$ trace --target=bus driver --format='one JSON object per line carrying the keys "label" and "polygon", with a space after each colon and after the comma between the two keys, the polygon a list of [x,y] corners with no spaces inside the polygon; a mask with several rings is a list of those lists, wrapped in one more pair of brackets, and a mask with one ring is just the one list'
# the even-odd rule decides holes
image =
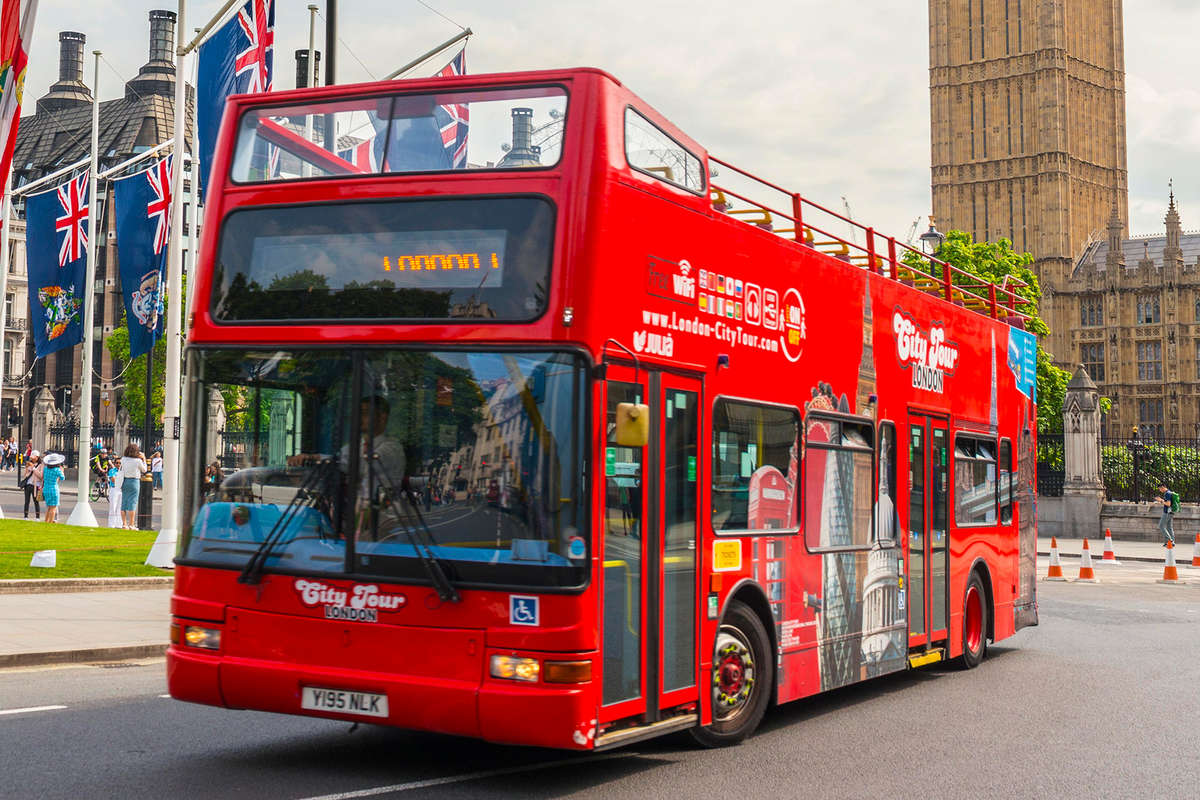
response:
{"label": "bus driver", "polygon": [[[387,399],[380,395],[362,397],[360,405],[360,426],[361,445],[359,455],[360,486],[358,496],[360,504],[368,498],[373,486],[400,492],[405,480],[406,460],[403,445],[395,438],[386,432],[390,414],[390,405]],[[287,458],[288,466],[300,466],[309,464],[323,457],[318,454],[300,453]],[[337,465],[346,473],[349,469],[349,442],[340,449]]]}

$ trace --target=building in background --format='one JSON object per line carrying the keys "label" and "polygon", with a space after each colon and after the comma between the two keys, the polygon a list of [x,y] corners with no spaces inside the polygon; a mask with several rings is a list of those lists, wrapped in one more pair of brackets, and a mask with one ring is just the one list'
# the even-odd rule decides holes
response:
{"label": "building in background", "polygon": [[[173,136],[175,68],[173,56],[177,15],[172,11],[150,10],[149,60],[124,87],[123,97],[101,102],[99,115],[100,171],[114,167],[133,156],[151,149]],[[60,78],[36,103],[36,113],[21,120],[13,158],[13,186],[19,187],[90,155],[92,90],[83,82],[85,34],[67,31],[60,32]],[[13,225],[15,256],[9,277],[9,294],[15,313],[9,313],[5,347],[12,341],[15,357],[7,360],[3,402],[22,411],[21,437],[30,435],[33,398],[45,388],[51,391],[57,411],[65,418],[79,418],[82,346],[64,349],[35,362],[32,337],[27,335],[28,310],[22,197],[13,204],[19,222]],[[94,350],[93,419],[100,426],[114,423],[123,386],[119,376],[124,365],[114,362],[103,342],[121,321],[123,309],[109,180],[100,180],[97,193],[98,224],[91,227],[100,236],[95,277]],[[186,115],[189,139],[194,117],[194,89],[188,87]],[[192,207],[184,205],[184,235],[194,221]],[[146,160],[111,178],[117,178],[148,166]],[[184,253],[184,269],[190,264],[190,254]],[[55,181],[34,191],[53,188]]]}
{"label": "building in background", "polygon": [[1032,252],[1044,295],[1040,313],[1054,331],[1044,344],[1059,365],[1073,367],[1077,354],[1072,344],[1071,323],[1079,313],[1073,298],[1059,295],[1071,282],[1076,261],[1089,246],[1102,241],[1114,207],[1127,237],[1128,206],[1122,0],[930,0],[930,73],[933,213],[940,228],[969,231],[978,240],[1010,239],[1018,250]]}
{"label": "building in background", "polygon": [[1077,261],[1067,284],[1056,297],[1069,313],[1070,357],[1084,365],[1101,393],[1113,401],[1112,409],[1102,420],[1102,436],[1129,437],[1136,425],[1142,438],[1177,438],[1200,439],[1200,233],[1184,233],[1173,193],[1168,196],[1164,235],[1123,237],[1123,224],[1113,208],[1104,240],[1090,243]]}

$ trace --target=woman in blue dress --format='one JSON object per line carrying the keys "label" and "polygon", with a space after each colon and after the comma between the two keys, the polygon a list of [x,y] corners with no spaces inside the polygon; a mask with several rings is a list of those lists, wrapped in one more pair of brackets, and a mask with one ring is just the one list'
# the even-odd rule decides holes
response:
{"label": "woman in blue dress", "polygon": [[46,507],[45,521],[49,523],[56,522],[57,512],[59,504],[59,483],[66,477],[62,466],[66,459],[62,454],[50,453],[44,458],[43,481],[43,497]]}

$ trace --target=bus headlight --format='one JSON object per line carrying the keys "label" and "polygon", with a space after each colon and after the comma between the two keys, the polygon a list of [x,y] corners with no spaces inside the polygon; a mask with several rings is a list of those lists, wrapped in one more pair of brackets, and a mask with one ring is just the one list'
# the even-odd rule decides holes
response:
{"label": "bus headlight", "polygon": [[184,630],[184,640],[189,646],[205,649],[217,650],[220,646],[220,630],[205,628],[197,626],[187,626]]}
{"label": "bus headlight", "polygon": [[490,675],[495,678],[533,682],[538,682],[540,667],[538,660],[531,658],[501,655],[492,655],[490,661]]}

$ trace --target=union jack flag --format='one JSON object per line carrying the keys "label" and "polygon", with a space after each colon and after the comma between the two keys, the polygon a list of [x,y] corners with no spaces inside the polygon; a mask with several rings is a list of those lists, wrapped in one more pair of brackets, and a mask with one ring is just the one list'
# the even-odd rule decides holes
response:
{"label": "union jack flag", "polygon": [[375,150],[376,140],[374,136],[345,149],[338,150],[337,156],[342,159],[358,167],[364,171],[374,172],[378,171],[377,160]]}
{"label": "union jack flag", "polygon": [[273,60],[274,33],[273,26],[272,0],[251,0],[237,15],[238,25],[249,40],[248,46],[237,55],[235,66],[236,74],[250,73],[249,87],[244,91],[251,93],[270,91],[272,87],[272,71],[268,62],[268,56]]}
{"label": "union jack flag", "polygon": [[168,242],[170,207],[172,198],[171,191],[172,157],[169,156],[158,161],[144,172],[154,196],[147,205],[147,217],[152,220],[156,220],[156,224],[153,242],[154,252],[157,256]]}
{"label": "union jack flag", "polygon": [[[467,156],[467,141],[469,122],[469,110],[466,104],[451,103],[446,105],[440,105],[435,109],[434,116],[440,131],[442,144],[453,169],[465,168]],[[445,77],[465,75],[465,48],[441,70],[434,77]]]}
{"label": "union jack flag", "polygon": [[59,251],[59,266],[64,267],[69,263],[79,260],[85,255],[88,238],[88,233],[85,227],[88,221],[88,204],[87,200],[89,171],[85,170],[81,175],[57,188],[57,199],[63,214],[57,217],[55,226],[56,232],[65,232]]}

